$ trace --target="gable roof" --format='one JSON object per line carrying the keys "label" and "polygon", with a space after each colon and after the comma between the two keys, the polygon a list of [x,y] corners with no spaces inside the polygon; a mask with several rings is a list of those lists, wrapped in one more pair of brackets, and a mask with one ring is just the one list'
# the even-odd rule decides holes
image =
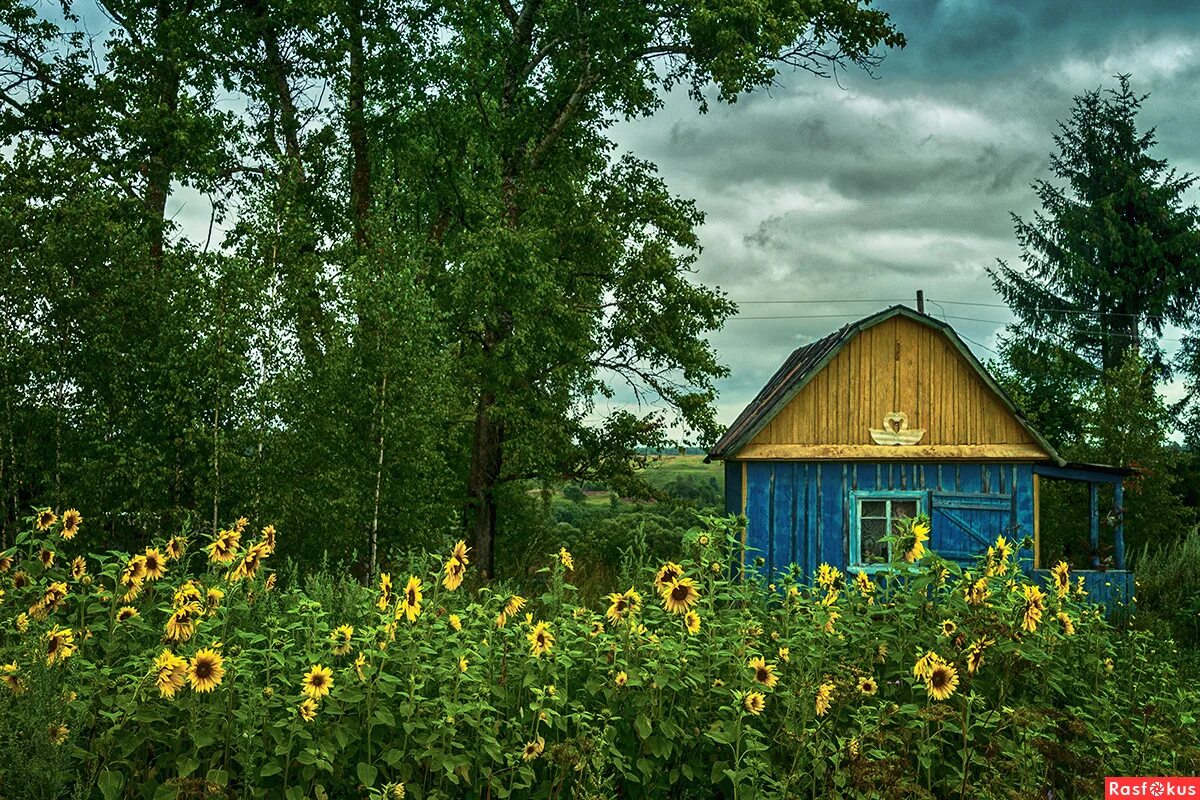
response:
{"label": "gable roof", "polygon": [[1053,462],[1061,466],[1066,463],[1049,442],[1038,433],[956,333],[950,325],[902,305],[896,305],[843,327],[830,335],[796,349],[729,427],[710,451],[706,460],[731,458],[755,436],[812,378],[825,367],[852,338],[862,331],[896,316],[901,316],[941,332],[946,337],[995,396],[1039,446],[1043,448]]}

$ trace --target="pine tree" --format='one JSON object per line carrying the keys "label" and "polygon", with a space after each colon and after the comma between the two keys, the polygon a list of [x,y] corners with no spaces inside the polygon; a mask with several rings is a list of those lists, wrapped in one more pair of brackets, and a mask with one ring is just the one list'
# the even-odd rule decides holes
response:
{"label": "pine tree", "polygon": [[1103,371],[1119,367],[1130,353],[1138,353],[1160,378],[1169,371],[1158,344],[1165,324],[1188,326],[1196,314],[1200,272],[1200,217],[1195,206],[1185,206],[1183,196],[1198,177],[1175,172],[1164,159],[1154,158],[1155,130],[1138,131],[1137,117],[1147,96],[1133,93],[1128,75],[1117,75],[1117,89],[1090,91],[1076,97],[1069,120],[1060,123],[1050,164],[1058,183],[1040,179],[1032,186],[1042,206],[1029,220],[1012,215],[1024,270],[1000,262],[989,272],[997,290],[1019,320],[1009,328],[1006,347],[1024,359],[1047,357],[1085,385],[1097,381]]}

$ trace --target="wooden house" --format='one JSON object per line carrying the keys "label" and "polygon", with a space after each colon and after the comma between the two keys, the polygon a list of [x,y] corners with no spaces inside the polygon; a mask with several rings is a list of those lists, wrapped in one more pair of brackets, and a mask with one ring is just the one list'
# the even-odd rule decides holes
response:
{"label": "wooden house", "polygon": [[[1039,486],[1043,479],[1084,481],[1090,488],[1091,573],[1085,576],[1089,589],[1101,595],[1132,596],[1132,578],[1125,569],[1121,510],[1126,469],[1066,462],[1030,424],[949,325],[904,306],[893,306],[795,350],[717,442],[708,457],[725,462],[727,511],[747,516],[746,543],[775,570],[796,563],[809,575],[823,561],[848,571],[877,570],[890,559],[884,538],[897,518],[926,512],[932,523],[930,546],[943,557],[971,565],[1001,533],[1018,544],[1028,537],[1034,546],[1019,552],[1027,569],[1040,568]],[[1116,524],[1112,527],[1114,568],[1101,572],[1099,485],[1112,484]]]}

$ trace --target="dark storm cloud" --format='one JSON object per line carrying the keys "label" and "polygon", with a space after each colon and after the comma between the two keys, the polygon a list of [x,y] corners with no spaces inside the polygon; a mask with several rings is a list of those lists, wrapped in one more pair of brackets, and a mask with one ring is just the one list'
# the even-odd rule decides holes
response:
{"label": "dark storm cloud", "polygon": [[1151,93],[1141,123],[1158,126],[1159,154],[1183,170],[1200,171],[1200,146],[1193,135],[1200,121],[1196,86],[1200,80],[1200,13],[1166,2],[1130,4],[1113,0],[1092,3],[880,2],[909,38],[909,47],[888,55],[875,79],[853,71],[836,83],[789,71],[780,75],[777,86],[700,116],[686,96],[672,96],[656,118],[619,125],[615,136],[623,147],[658,164],[670,186],[706,212],[697,279],[720,287],[736,300],[821,300],[830,302],[783,305],[750,302],[712,340],[733,373],[722,385],[721,416],[728,423],[792,348],[879,308],[877,301],[905,300],[923,287],[932,301],[929,312],[942,315],[986,357],[1008,313],[1004,307],[967,306],[960,303],[999,303],[985,270],[999,258],[1018,262],[1010,212],[1029,216],[1036,204],[1028,184],[1047,176],[1056,121],[1068,117],[1073,95],[1113,83],[1115,72],[1131,72],[1136,90]]}

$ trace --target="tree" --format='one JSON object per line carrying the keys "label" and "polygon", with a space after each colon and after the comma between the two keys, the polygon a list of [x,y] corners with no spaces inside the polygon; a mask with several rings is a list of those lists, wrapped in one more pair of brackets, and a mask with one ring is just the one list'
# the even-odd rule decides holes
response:
{"label": "tree", "polygon": [[[732,307],[721,295],[693,284],[687,274],[697,249],[695,208],[672,197],[649,164],[616,156],[604,132],[615,118],[649,115],[662,105],[661,91],[682,84],[704,109],[709,85],[719,101],[733,102],[740,93],[771,84],[781,63],[822,75],[848,64],[875,65],[874,47],[905,44],[885,14],[855,0],[806,3],[727,0],[713,4],[527,1],[456,0],[443,6],[438,26],[452,33],[431,68],[439,90],[413,132],[428,144],[411,184],[434,187],[435,211],[427,227],[439,247],[439,295],[457,333],[465,393],[474,399],[466,514],[481,569],[492,573],[498,492],[505,483],[529,477],[628,480],[637,461],[635,444],[663,445],[669,417],[706,439],[714,433],[712,380],[722,372],[702,334],[719,326]],[[666,413],[616,412],[596,426],[584,423],[597,398],[613,392],[617,383],[636,396],[659,403]]]}
{"label": "tree", "polygon": [[[1095,383],[1105,371],[1120,367],[1130,353],[1139,354],[1157,378],[1170,372],[1158,344],[1165,324],[1188,326],[1195,320],[1200,279],[1200,219],[1196,206],[1184,205],[1184,195],[1198,178],[1174,172],[1165,160],[1153,157],[1155,130],[1138,131],[1137,116],[1147,96],[1133,93],[1128,75],[1118,75],[1115,90],[1086,92],[1076,97],[1069,120],[1060,123],[1050,164],[1058,183],[1040,179],[1032,186],[1042,206],[1029,220],[1012,215],[1024,270],[1001,261],[989,271],[994,286],[1019,320],[1008,329],[1005,353],[1038,407],[1079,409],[1074,389]],[[1056,425],[1065,437],[1079,432],[1071,419],[1060,419]],[[1038,362],[1067,375],[1041,380]]]}

